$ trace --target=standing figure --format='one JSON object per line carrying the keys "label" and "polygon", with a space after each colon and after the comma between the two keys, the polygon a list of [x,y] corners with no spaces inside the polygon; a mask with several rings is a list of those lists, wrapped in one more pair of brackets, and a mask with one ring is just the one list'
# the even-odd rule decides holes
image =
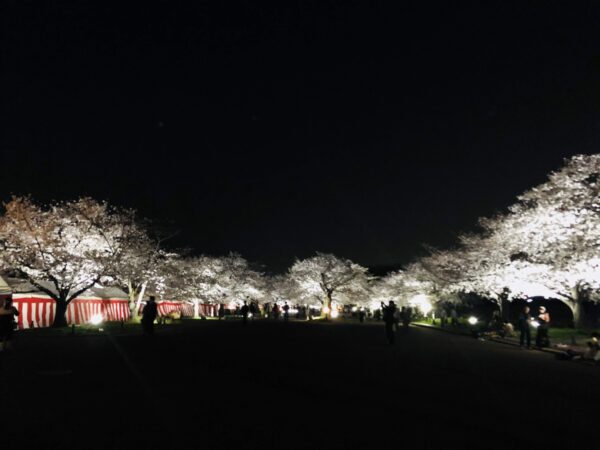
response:
{"label": "standing figure", "polygon": [[407,330],[409,326],[412,319],[412,312],[411,307],[407,306],[404,310],[404,312],[402,316],[403,326]]}
{"label": "standing figure", "polygon": [[11,341],[15,325],[15,316],[19,315],[18,310],[12,305],[12,298],[8,297],[3,300],[0,300],[0,350],[9,350],[12,346]]}
{"label": "standing figure", "polygon": [[359,320],[360,323],[364,323],[365,319],[366,312],[365,311],[364,307],[360,307],[358,314]]}
{"label": "standing figure", "polygon": [[550,345],[548,332],[549,330],[550,316],[545,307],[541,305],[539,309],[539,314],[537,317],[539,324],[536,335],[536,346],[540,348],[545,347],[549,347]]}
{"label": "standing figure", "polygon": [[244,303],[240,310],[242,316],[243,324],[246,325],[249,311],[249,306],[248,306],[246,301],[244,301]]}
{"label": "standing figure", "polygon": [[397,310],[394,301],[389,301],[388,307],[381,301],[382,312],[383,310],[383,319],[385,326],[385,333],[389,343],[391,345],[395,343],[395,334],[394,325],[396,321],[395,314]]}
{"label": "standing figure", "polygon": [[522,349],[526,342],[527,349],[531,348],[531,334],[530,327],[531,321],[530,308],[527,306],[525,306],[519,316],[518,321],[518,326],[520,333],[520,346]]}
{"label": "standing figure", "polygon": [[219,306],[218,313],[218,319],[220,320],[224,318],[225,312],[224,304],[222,302]]}
{"label": "standing figure", "polygon": [[156,304],[154,296],[150,296],[148,301],[145,306],[142,313],[142,317],[141,321],[144,334],[147,335],[153,335],[154,331],[154,322],[158,314],[157,304]]}
{"label": "standing figure", "polygon": [[289,308],[288,302],[285,302],[285,303],[282,309],[283,309],[284,312],[283,317],[285,322],[287,322],[289,319],[289,312],[290,306]]}
{"label": "standing figure", "polygon": [[441,327],[445,327],[447,320],[447,313],[445,305],[442,304],[440,308],[440,323]]}
{"label": "standing figure", "polygon": [[272,315],[275,320],[277,320],[279,316],[279,307],[277,303],[275,303],[272,309]]}
{"label": "standing figure", "polygon": [[458,317],[456,309],[453,305],[450,312],[451,321],[451,325],[454,326],[458,326]]}
{"label": "standing figure", "polygon": [[250,302],[249,309],[251,319],[254,320],[254,317],[259,311],[258,305],[254,302]]}

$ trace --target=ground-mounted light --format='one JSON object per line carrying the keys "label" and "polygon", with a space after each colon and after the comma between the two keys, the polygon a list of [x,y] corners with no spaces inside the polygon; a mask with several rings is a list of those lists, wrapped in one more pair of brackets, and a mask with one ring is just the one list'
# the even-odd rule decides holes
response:
{"label": "ground-mounted light", "polygon": [[339,315],[339,311],[337,309],[333,309],[331,312],[331,318],[335,318],[334,319],[338,317]]}
{"label": "ground-mounted light", "polygon": [[102,314],[93,314],[90,319],[90,323],[93,325],[99,325],[103,322],[104,318],[103,318]]}
{"label": "ground-mounted light", "polygon": [[476,325],[478,323],[478,319],[476,317],[472,316],[468,318],[468,323],[471,325]]}
{"label": "ground-mounted light", "polygon": [[433,307],[427,295],[423,294],[419,294],[414,296],[409,302],[411,306],[416,307],[426,316],[432,311]]}

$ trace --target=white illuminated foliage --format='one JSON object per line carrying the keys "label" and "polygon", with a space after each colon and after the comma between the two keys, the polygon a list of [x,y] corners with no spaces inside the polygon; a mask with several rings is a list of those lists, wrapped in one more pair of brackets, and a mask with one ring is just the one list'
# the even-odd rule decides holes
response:
{"label": "white illuminated foliage", "polygon": [[570,159],[564,167],[550,175],[548,181],[522,194],[507,213],[479,221],[483,230],[481,234],[462,236],[459,248],[448,251],[434,251],[420,262],[444,290],[475,292],[496,300],[528,297],[541,296],[561,299],[572,309],[575,321],[580,322],[582,300],[599,300],[600,280],[599,268],[600,258],[600,155],[579,155]]}
{"label": "white illuminated foliage", "polygon": [[171,258],[161,271],[154,289],[162,298],[191,301],[195,306],[196,315],[198,315],[199,303],[234,303],[241,304],[245,301],[262,301],[265,295],[265,282],[261,273],[253,269],[247,261],[239,255],[233,253],[227,256],[221,257],[202,256],[185,258],[179,256]]}
{"label": "white illuminated foliage", "polygon": [[348,302],[356,304],[366,304],[368,300],[368,285],[370,278],[367,269],[347,259],[342,259],[330,254],[317,253],[316,256],[295,262],[289,270],[290,277],[297,285],[302,294],[302,298],[306,300],[318,299],[325,307],[330,308],[333,301],[339,303]]}
{"label": "white illuminated foliage", "polygon": [[35,204],[27,197],[13,197],[5,206],[5,213],[0,219],[0,262],[4,268],[16,270],[27,277],[32,284],[47,294],[57,302],[55,326],[64,325],[66,308],[69,302],[100,281],[102,277],[110,274],[123,252],[124,244],[135,231],[134,215],[132,211],[115,209],[104,202],[98,202],[87,197],[68,202],[58,202],[44,207]]}

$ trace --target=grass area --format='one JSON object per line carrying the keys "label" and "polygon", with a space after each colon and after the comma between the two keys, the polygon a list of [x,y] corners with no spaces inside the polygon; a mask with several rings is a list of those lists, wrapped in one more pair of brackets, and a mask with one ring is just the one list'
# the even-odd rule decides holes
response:
{"label": "grass area", "polygon": [[[35,328],[16,331],[17,336],[22,335],[33,337],[75,336],[87,336],[102,335],[107,333],[114,334],[136,334],[141,333],[141,323],[138,321],[130,322],[105,322],[100,325],[85,324],[75,325],[59,328]],[[155,324],[155,329],[160,329],[174,327],[186,321],[194,320],[196,319],[187,319],[172,321],[162,324]]]}

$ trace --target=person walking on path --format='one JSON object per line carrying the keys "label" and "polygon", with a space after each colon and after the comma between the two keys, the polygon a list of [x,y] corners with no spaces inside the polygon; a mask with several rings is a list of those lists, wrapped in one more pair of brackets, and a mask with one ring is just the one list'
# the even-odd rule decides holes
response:
{"label": "person walking on path", "polygon": [[249,307],[246,301],[244,301],[244,303],[240,310],[242,316],[243,324],[246,325],[247,323],[248,316],[249,312]]}
{"label": "person walking on path", "polygon": [[396,321],[395,314],[397,309],[393,301],[389,301],[388,307],[381,301],[381,305],[383,313],[383,319],[385,326],[385,333],[389,343],[391,345],[395,343],[395,333],[394,326]]}
{"label": "person walking on path", "polygon": [[285,302],[285,303],[282,309],[283,309],[284,312],[283,317],[285,322],[287,322],[289,319],[289,312],[290,306],[289,308],[288,302]]}
{"label": "person walking on path", "polygon": [[527,349],[531,349],[531,331],[530,329],[531,325],[531,321],[530,308],[527,306],[525,306],[519,316],[518,321],[518,326],[520,333],[520,346],[522,349],[526,342]]}
{"label": "person walking on path", "polygon": [[536,339],[536,345],[538,348],[549,347],[550,345],[549,337],[548,332],[549,330],[550,316],[545,307],[540,305],[539,311],[539,315],[537,316],[537,320],[539,324],[537,328]]}
{"label": "person walking on path", "polygon": [[18,310],[12,305],[12,299],[10,297],[0,301],[0,351],[4,350],[8,350],[12,348],[11,341],[15,325],[15,317],[19,315]]}
{"label": "person walking on path", "polygon": [[157,304],[156,304],[154,295],[150,297],[143,310],[142,315],[142,325],[143,331],[145,335],[153,335],[154,331],[154,322],[158,314]]}

